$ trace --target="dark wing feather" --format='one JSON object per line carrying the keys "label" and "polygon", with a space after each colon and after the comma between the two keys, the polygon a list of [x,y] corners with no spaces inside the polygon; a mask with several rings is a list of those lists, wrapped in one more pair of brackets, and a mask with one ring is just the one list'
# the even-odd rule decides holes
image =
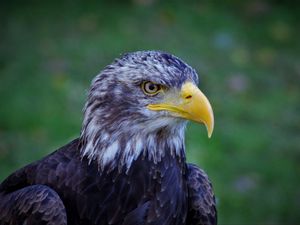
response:
{"label": "dark wing feather", "polygon": [[150,204],[149,200],[148,202],[145,203],[138,207],[134,210],[125,216],[124,220],[122,224],[123,225],[136,225],[145,224],[146,216],[147,216],[147,212],[149,208]]}
{"label": "dark wing feather", "polygon": [[[56,189],[54,190],[55,185],[51,184],[52,179],[57,179],[58,175],[63,176],[64,169],[61,169],[58,173],[57,168],[60,164],[52,161],[60,161],[65,165],[64,161],[62,156],[64,152],[64,148],[63,146],[61,155],[55,152],[41,160],[28,165],[18,170],[5,179],[0,185],[0,225],[27,224],[25,225],[42,224],[52,225],[57,224],[62,225],[67,224],[67,219],[65,206]],[[66,146],[65,149],[74,147],[76,145],[76,141]],[[56,183],[57,187],[63,183]]]}
{"label": "dark wing feather", "polygon": [[189,208],[187,220],[187,225],[217,225],[217,215],[215,198],[212,187],[211,183],[208,178],[207,174],[202,170],[196,166],[192,164],[187,164],[188,172],[188,188]]}
{"label": "dark wing feather", "polygon": [[44,225],[67,225],[67,220],[65,208],[60,198],[56,192],[50,188],[44,185],[33,185],[18,190],[11,193],[1,193],[0,196],[1,201],[0,204],[0,225],[9,225],[26,224],[30,225],[37,224]]}

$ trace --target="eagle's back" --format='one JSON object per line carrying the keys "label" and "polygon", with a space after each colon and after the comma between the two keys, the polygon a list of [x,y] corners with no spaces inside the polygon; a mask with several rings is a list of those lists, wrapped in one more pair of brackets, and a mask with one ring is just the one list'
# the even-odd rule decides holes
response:
{"label": "eagle's back", "polygon": [[6,194],[10,193],[28,186],[40,184],[45,185],[55,191],[61,199],[65,207],[68,219],[68,224],[93,224],[113,224],[179,224],[185,224],[187,213],[187,185],[185,181],[185,172],[186,166],[181,157],[166,154],[161,161],[155,163],[142,154],[136,159],[128,171],[125,167],[119,168],[100,170],[96,162],[90,162],[85,158],[81,158],[78,148],[79,140],[75,140],[48,156],[17,171],[6,179],[0,186],[0,192]]}

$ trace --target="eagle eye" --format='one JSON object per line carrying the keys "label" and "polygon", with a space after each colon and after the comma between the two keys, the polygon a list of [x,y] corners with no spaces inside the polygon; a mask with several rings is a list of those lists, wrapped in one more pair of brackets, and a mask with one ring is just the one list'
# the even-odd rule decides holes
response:
{"label": "eagle eye", "polygon": [[141,86],[143,91],[146,95],[150,95],[151,96],[155,95],[161,91],[162,91],[162,86],[158,84],[153,83],[150,81],[144,81]]}

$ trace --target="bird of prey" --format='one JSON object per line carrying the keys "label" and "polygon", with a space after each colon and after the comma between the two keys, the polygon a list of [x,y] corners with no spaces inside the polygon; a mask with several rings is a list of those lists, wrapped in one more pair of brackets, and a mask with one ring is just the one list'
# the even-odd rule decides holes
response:
{"label": "bird of prey", "polygon": [[198,76],[195,70],[180,59],[168,53],[157,51],[140,51],[125,54],[103,69],[92,82],[84,110],[84,117],[80,137],[72,141],[49,155],[18,170],[5,179],[0,186],[0,225],[28,225],[38,224],[43,225],[158,225],[210,225],[217,224],[216,204],[211,184],[205,172],[196,166],[186,162],[184,137],[185,129],[188,119],[205,125],[210,137],[212,133],[214,124],[213,110],[205,95],[197,88]]}

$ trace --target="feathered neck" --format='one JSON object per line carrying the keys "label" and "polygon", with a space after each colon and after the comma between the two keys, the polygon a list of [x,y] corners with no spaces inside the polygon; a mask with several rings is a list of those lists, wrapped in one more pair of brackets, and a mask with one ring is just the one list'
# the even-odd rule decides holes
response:
{"label": "feathered neck", "polygon": [[[155,164],[161,161],[165,155],[167,153],[175,158],[177,156],[185,160],[184,137],[184,132],[186,123],[180,123],[170,126],[164,126],[160,129],[156,129],[155,124],[140,126],[142,125],[118,124],[120,125],[118,130],[111,133],[111,130],[101,126],[98,126],[91,121],[89,124],[85,124],[82,130],[80,141],[80,149],[82,157],[86,157],[89,161],[89,163],[96,161],[100,170],[117,168],[122,169],[125,167],[127,171],[136,159],[142,154],[144,159],[152,161]],[[168,119],[164,119],[166,124],[169,122]]]}

